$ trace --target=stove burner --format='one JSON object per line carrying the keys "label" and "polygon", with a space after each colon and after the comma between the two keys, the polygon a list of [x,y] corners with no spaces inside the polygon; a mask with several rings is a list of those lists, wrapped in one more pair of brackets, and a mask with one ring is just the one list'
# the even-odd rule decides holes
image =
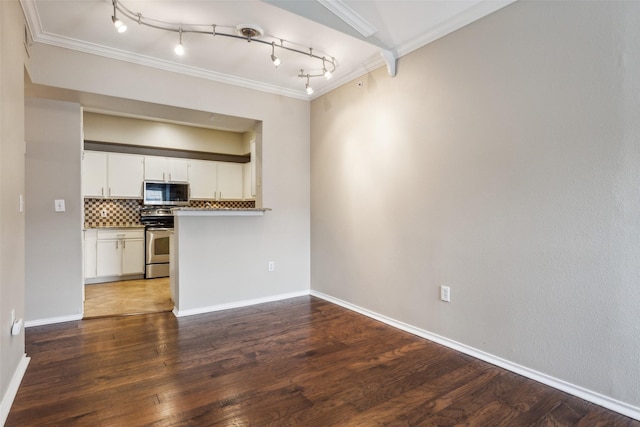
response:
{"label": "stove burner", "polygon": [[169,228],[173,228],[174,224],[174,217],[171,208],[163,207],[145,207],[140,210],[141,223],[148,228],[152,227]]}

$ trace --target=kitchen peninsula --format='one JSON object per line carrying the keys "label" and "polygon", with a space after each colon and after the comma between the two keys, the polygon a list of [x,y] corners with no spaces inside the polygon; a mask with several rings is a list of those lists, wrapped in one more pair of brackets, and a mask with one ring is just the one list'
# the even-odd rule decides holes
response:
{"label": "kitchen peninsula", "polygon": [[264,208],[195,208],[181,207],[174,209],[174,232],[172,238],[170,285],[175,307],[174,312],[178,317],[246,305],[281,298],[273,296],[263,284],[267,281],[277,279],[279,271],[268,271],[268,263],[278,261],[269,258],[268,243],[263,239],[266,217],[264,213],[272,209]]}

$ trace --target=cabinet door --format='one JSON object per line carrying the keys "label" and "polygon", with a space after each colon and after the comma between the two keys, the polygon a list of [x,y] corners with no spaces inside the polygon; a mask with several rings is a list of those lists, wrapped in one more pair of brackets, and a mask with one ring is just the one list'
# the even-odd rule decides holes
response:
{"label": "cabinet door", "polygon": [[121,244],[119,239],[109,239],[105,240],[98,240],[96,245],[97,251],[97,277],[112,276],[117,276],[121,275],[121,265],[122,251]]}
{"label": "cabinet door", "polygon": [[198,160],[192,160],[190,163],[189,179],[190,185],[190,197],[193,199],[208,199],[212,200],[216,198],[217,184],[217,163],[212,161]]}
{"label": "cabinet door", "polygon": [[168,160],[168,181],[175,182],[189,182],[189,160],[186,159],[170,158]]}
{"label": "cabinet door", "polygon": [[217,182],[218,194],[218,199],[229,200],[242,200],[243,194],[243,173],[242,164],[240,163],[218,162]]}
{"label": "cabinet door", "polygon": [[84,279],[97,277],[96,267],[97,255],[96,251],[97,235],[96,229],[84,230]]}
{"label": "cabinet door", "polygon": [[168,159],[164,157],[150,156],[144,156],[144,179],[147,180],[163,181],[168,180],[167,172],[168,166]]}
{"label": "cabinet door", "polygon": [[135,274],[143,274],[145,269],[144,239],[124,239],[122,242],[122,275]]}
{"label": "cabinet door", "polygon": [[142,187],[144,168],[143,156],[127,154],[116,154],[110,153],[108,157],[109,197],[142,198]]}
{"label": "cabinet door", "polygon": [[107,153],[97,152],[85,151],[83,155],[82,166],[82,189],[84,197],[103,197],[107,195]]}
{"label": "cabinet door", "polygon": [[254,198],[254,194],[252,194],[252,170],[251,163],[243,163],[243,199],[250,200]]}

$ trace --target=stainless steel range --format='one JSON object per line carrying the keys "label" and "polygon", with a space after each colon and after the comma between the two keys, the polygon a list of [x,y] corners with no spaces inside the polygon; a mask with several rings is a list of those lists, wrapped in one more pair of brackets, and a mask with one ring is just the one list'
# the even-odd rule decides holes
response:
{"label": "stainless steel range", "polygon": [[145,226],[145,278],[169,277],[170,239],[170,235],[173,230],[174,218],[171,208],[165,207],[145,207],[141,208],[141,221]]}

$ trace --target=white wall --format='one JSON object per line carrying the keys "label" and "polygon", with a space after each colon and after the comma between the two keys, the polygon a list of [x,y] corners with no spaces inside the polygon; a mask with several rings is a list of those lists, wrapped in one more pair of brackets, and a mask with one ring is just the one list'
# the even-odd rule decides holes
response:
{"label": "white wall", "polygon": [[16,318],[24,318],[24,294],[25,272],[24,238],[25,222],[24,213],[19,210],[20,195],[25,195],[24,166],[24,65],[25,57],[23,43],[24,18],[19,3],[15,1],[0,1],[0,8],[0,425],[4,423],[26,366],[24,332],[17,336],[11,336],[11,311],[15,310]]}
{"label": "white wall", "polygon": [[[83,284],[82,259],[82,202],[81,189],[82,111],[79,104],[59,101],[27,98],[25,119],[28,124],[26,131],[27,148],[26,159],[26,302],[26,320],[33,322],[57,319],[61,321],[82,317],[83,310],[82,289]],[[65,201],[66,212],[54,212],[54,202],[57,198]]]}
{"label": "white wall", "polygon": [[[640,417],[640,285],[640,97],[640,35],[638,2],[517,2],[399,60],[397,77],[391,79],[382,68],[363,77],[361,90],[354,81],[312,102],[312,289],[536,371],[620,401]],[[452,302],[439,302],[439,285],[451,286]]]}
{"label": "white wall", "polygon": [[[257,240],[267,248],[270,259],[281,260],[282,283],[268,282],[263,284],[262,294],[278,295],[283,288],[294,290],[309,290],[310,189],[309,178],[309,103],[284,97],[218,83],[50,46],[35,44],[32,50],[31,78],[33,83],[92,93],[242,117],[250,117],[263,123],[256,130],[256,138],[261,144],[261,161],[258,172],[262,179],[262,198],[257,200],[257,205],[274,209],[265,215],[261,228],[255,231]],[[208,233],[206,237],[211,245],[234,237],[234,229]],[[247,256],[247,266],[267,269],[263,259]],[[233,275],[215,277],[219,282],[224,283],[234,280]],[[217,96],[204,95],[213,93]]]}

